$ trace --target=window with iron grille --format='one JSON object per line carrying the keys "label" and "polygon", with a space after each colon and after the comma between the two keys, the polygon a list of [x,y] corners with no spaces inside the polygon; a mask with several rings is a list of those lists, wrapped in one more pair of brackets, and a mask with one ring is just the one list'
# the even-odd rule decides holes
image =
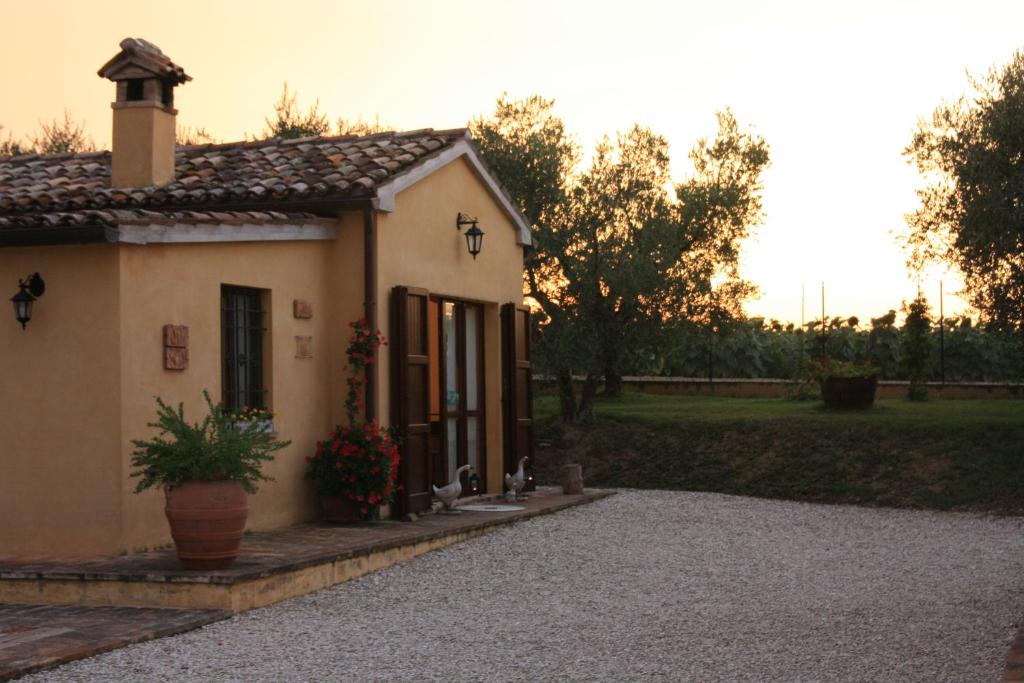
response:
{"label": "window with iron grille", "polygon": [[261,290],[241,287],[222,286],[222,371],[223,403],[226,410],[235,412],[246,406],[265,408],[265,392],[263,380],[263,337],[265,330]]}

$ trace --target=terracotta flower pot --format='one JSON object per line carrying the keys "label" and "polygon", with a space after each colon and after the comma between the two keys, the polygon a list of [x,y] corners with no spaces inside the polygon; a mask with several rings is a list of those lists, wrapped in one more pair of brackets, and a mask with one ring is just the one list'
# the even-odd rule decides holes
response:
{"label": "terracotta flower pot", "polygon": [[228,568],[236,559],[245,530],[248,511],[246,492],[240,483],[233,481],[189,481],[177,487],[165,489],[166,499],[165,511],[181,565],[184,569],[212,570]]}
{"label": "terracotta flower pot", "polygon": [[866,408],[872,406],[874,402],[877,384],[877,374],[869,377],[848,378],[840,377],[827,377],[822,383],[822,396],[827,407],[834,408]]}
{"label": "terracotta flower pot", "polygon": [[334,496],[321,495],[319,498],[322,516],[325,521],[333,523],[346,523],[355,522],[360,520],[359,512],[354,503],[346,499]]}

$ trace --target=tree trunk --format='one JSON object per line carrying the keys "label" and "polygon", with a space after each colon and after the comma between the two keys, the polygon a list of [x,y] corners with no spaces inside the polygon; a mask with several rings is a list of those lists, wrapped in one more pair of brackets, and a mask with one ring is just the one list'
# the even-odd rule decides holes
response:
{"label": "tree trunk", "polygon": [[622,379],[617,367],[611,363],[606,363],[604,373],[604,395],[608,397],[618,397],[622,395],[623,388]]}
{"label": "tree trunk", "polygon": [[597,387],[597,377],[592,374],[588,374],[583,386],[578,409],[577,409],[575,422],[578,424],[592,424],[596,421],[593,409],[593,405]]}
{"label": "tree trunk", "polygon": [[605,323],[605,332],[601,340],[601,360],[603,361],[604,395],[608,397],[618,397],[623,394],[621,369],[624,352],[624,332],[614,320],[610,320]]}
{"label": "tree trunk", "polygon": [[571,375],[568,371],[563,372],[559,371],[556,377],[560,406],[560,411],[561,421],[566,424],[570,424],[574,422],[576,418],[576,403]]}

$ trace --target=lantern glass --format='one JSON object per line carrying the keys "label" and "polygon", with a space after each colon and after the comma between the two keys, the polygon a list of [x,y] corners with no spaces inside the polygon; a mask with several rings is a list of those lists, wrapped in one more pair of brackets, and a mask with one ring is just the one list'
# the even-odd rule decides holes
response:
{"label": "lantern glass", "polygon": [[472,495],[480,495],[481,491],[480,488],[481,482],[480,478],[478,474],[475,473],[470,476],[469,481]]}
{"label": "lantern glass", "polygon": [[24,289],[21,289],[11,300],[13,304],[17,321],[25,328],[27,323],[31,318],[33,303],[36,299]]}
{"label": "lantern glass", "polygon": [[465,235],[469,252],[473,256],[474,260],[480,252],[484,233],[478,226],[474,224],[466,231]]}

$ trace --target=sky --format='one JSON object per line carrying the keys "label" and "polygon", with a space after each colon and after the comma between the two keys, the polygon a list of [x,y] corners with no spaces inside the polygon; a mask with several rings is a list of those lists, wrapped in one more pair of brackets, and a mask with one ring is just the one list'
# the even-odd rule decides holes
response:
{"label": "sky", "polygon": [[601,138],[639,123],[664,136],[671,145],[674,178],[682,181],[690,170],[687,154],[698,138],[715,134],[715,111],[730,106],[741,124],[763,136],[771,147],[772,165],[763,177],[765,220],[744,245],[741,274],[758,285],[762,296],[746,305],[747,314],[800,322],[802,291],[806,293],[806,320],[819,316],[824,283],[827,316],[878,317],[922,290],[937,309],[940,279],[944,280],[946,315],[965,311],[956,274],[938,265],[919,278],[908,274],[898,237],[906,231],[904,215],[915,208],[922,179],[902,154],[918,121],[943,103],[969,92],[968,73],[979,77],[1024,46],[1024,3],[1017,0],[860,0],[854,2],[722,0],[716,2],[484,1],[213,0],[165,2],[0,0],[0,15],[9,27],[0,46],[0,121],[4,135],[27,136],[66,110],[82,122],[101,148],[109,148],[113,84],[95,75],[124,37],[142,37],[156,44],[195,79],[176,90],[179,125],[204,128],[219,141],[237,140],[260,131],[286,81],[304,108],[316,101],[332,117],[379,119],[397,129],[460,127],[477,115],[490,113],[502,92],[519,99],[535,94],[556,100],[555,111],[585,150]]}

